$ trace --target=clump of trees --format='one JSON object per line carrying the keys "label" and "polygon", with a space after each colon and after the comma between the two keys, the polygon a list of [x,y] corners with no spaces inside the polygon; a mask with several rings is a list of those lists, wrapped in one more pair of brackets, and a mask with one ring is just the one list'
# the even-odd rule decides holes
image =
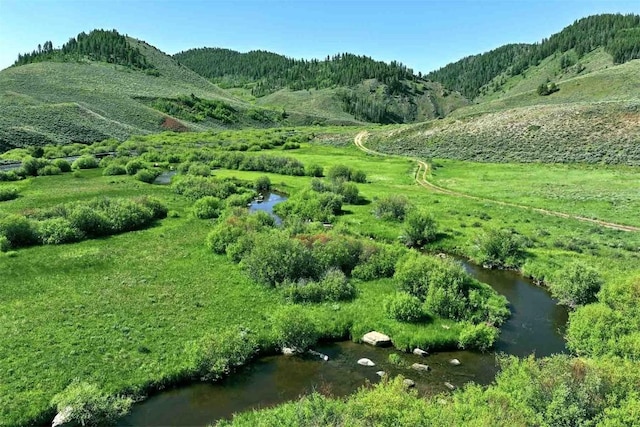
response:
{"label": "clump of trees", "polygon": [[596,295],[600,289],[604,282],[597,270],[583,263],[576,262],[560,270],[552,279],[548,285],[553,296],[560,303],[572,307],[588,304],[596,301]]}

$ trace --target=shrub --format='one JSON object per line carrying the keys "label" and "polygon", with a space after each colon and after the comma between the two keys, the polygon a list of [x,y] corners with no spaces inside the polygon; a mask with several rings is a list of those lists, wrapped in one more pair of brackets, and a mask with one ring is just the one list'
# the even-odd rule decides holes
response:
{"label": "shrub", "polygon": [[3,235],[0,235],[0,252],[6,252],[10,250],[11,246],[11,245],[7,237]]}
{"label": "shrub", "polygon": [[6,172],[0,171],[0,182],[12,181],[16,181],[20,179],[20,176],[15,172],[17,171],[10,171]]}
{"label": "shrub", "polygon": [[51,402],[57,409],[59,413],[70,408],[68,419],[68,423],[84,426],[95,426],[114,425],[117,419],[125,415],[129,410],[133,402],[131,398],[120,396],[110,396],[99,389],[96,385],[75,380],[63,391],[55,395]]}
{"label": "shrub", "polygon": [[118,164],[112,163],[110,164],[104,168],[102,175],[105,176],[110,176],[125,175],[127,174],[126,169],[124,166]]}
{"label": "shrub", "polygon": [[90,155],[83,155],[74,161],[72,165],[72,169],[92,169],[98,167],[98,160],[94,156]]}
{"label": "shrub", "polygon": [[22,162],[21,168],[23,173],[28,176],[37,176],[40,169],[49,164],[49,163],[46,159],[36,158],[28,156]]}
{"label": "shrub", "polygon": [[358,187],[353,183],[348,182],[346,183],[340,183],[340,185],[335,186],[334,192],[338,194],[342,195],[344,202],[348,204],[356,204],[360,203],[360,196]]}
{"label": "shrub", "polygon": [[227,224],[222,223],[217,226],[207,235],[206,244],[209,249],[218,254],[225,254],[228,246],[238,240],[244,233],[243,229],[236,227],[231,227]]}
{"label": "shrub", "polygon": [[19,191],[15,188],[0,188],[0,202],[2,201],[6,201],[16,199],[19,195]]}
{"label": "shrub", "polygon": [[63,159],[56,159],[52,161],[52,165],[59,168],[62,172],[71,172],[72,167],[71,166],[71,165],[67,160]]}
{"label": "shrub", "polygon": [[339,165],[333,165],[328,168],[327,173],[327,177],[333,180],[341,179],[347,182],[350,178],[351,171],[349,167],[345,165],[337,164]]}
{"label": "shrub", "polygon": [[359,183],[366,183],[366,175],[364,171],[358,170],[352,170],[350,176],[350,180]]}
{"label": "shrub", "polygon": [[206,381],[215,381],[231,373],[234,369],[243,365],[257,354],[258,346],[257,340],[252,333],[241,328],[231,328],[211,336],[206,337],[199,341],[195,350],[195,370],[200,379]]}
{"label": "shrub", "polygon": [[166,205],[160,200],[154,197],[142,196],[134,199],[134,203],[135,202],[150,209],[152,213],[152,218],[157,219],[166,218],[168,214],[168,209]]}
{"label": "shrub", "polygon": [[501,268],[514,268],[520,266],[525,258],[524,243],[524,239],[516,233],[509,230],[503,230],[493,229],[478,238],[477,242],[477,259],[479,263],[490,268],[496,267]]}
{"label": "shrub", "polygon": [[362,244],[359,240],[345,236],[337,235],[332,235],[321,234],[308,237],[312,241],[311,246],[313,252],[314,264],[320,274],[331,268],[337,268],[349,275],[359,261],[360,256],[362,249]]}
{"label": "shrub", "polygon": [[418,298],[404,292],[400,292],[387,298],[383,305],[385,312],[389,318],[403,322],[420,322],[424,317],[424,313],[422,309],[422,304]]}
{"label": "shrub", "polygon": [[312,268],[312,259],[308,249],[304,247],[300,241],[288,237],[285,233],[276,231],[261,235],[248,255],[243,259],[242,264],[253,281],[271,286],[288,281],[297,281],[298,279],[311,276]]}
{"label": "shrub", "polygon": [[154,182],[160,172],[155,170],[145,169],[141,169],[137,171],[138,172],[134,175],[134,179],[143,182],[150,184]]}
{"label": "shrub", "polygon": [[596,301],[596,295],[603,283],[601,276],[596,270],[587,265],[577,262],[564,269],[560,270],[549,284],[552,295],[561,303],[573,307],[590,303]]}
{"label": "shrub", "polygon": [[33,244],[38,241],[37,234],[32,222],[23,216],[12,214],[0,219],[0,236],[4,236],[9,242],[12,248],[16,248]]}
{"label": "shrub", "polygon": [[323,167],[317,164],[311,164],[306,166],[305,170],[305,174],[306,176],[315,177],[322,177],[323,175]]}
{"label": "shrub", "polygon": [[90,237],[97,237],[110,234],[111,229],[111,225],[107,217],[103,212],[99,212],[87,205],[78,205],[73,208],[69,214],[68,217],[72,227],[79,230],[87,236]]}
{"label": "shrub", "polygon": [[269,192],[271,189],[271,182],[268,176],[261,176],[255,181],[254,188],[256,191],[260,193],[265,192]]}
{"label": "shrub", "polygon": [[422,247],[426,244],[435,240],[437,236],[437,226],[434,218],[429,214],[425,212],[417,210],[412,210],[406,217],[404,231],[402,238],[403,242],[409,247]]}
{"label": "shrub", "polygon": [[246,207],[252,201],[254,197],[252,193],[244,193],[240,194],[234,194],[230,196],[226,199],[226,205],[229,207]]}
{"label": "shrub", "polygon": [[38,222],[38,235],[42,244],[58,244],[74,242],[82,239],[83,235],[78,229],[73,227],[68,219],[59,217],[57,218],[51,218]]}
{"label": "shrub", "polygon": [[134,175],[139,171],[146,168],[146,163],[139,159],[131,159],[125,166],[126,173],[129,175]]}
{"label": "shrub", "polygon": [[499,330],[496,328],[483,323],[481,323],[476,325],[468,324],[460,332],[458,345],[462,349],[475,349],[483,352],[488,350],[493,347],[499,335]]}
{"label": "shrub", "polygon": [[355,288],[349,282],[343,272],[338,269],[330,269],[324,275],[321,280],[317,282],[310,280],[300,280],[296,283],[286,284],[284,287],[286,296],[292,301],[298,303],[302,302],[317,303],[326,301],[330,301],[334,302],[352,299],[355,295]]}
{"label": "shrub", "polygon": [[191,164],[190,163],[187,173],[190,175],[198,176],[207,177],[211,175],[211,168],[207,165],[203,163],[196,162]]}
{"label": "shrub", "polygon": [[194,203],[193,207],[193,211],[195,216],[200,219],[208,219],[217,218],[220,214],[222,207],[222,202],[218,198],[211,196],[205,196]]}
{"label": "shrub", "polygon": [[394,365],[399,366],[404,366],[405,364],[404,360],[402,358],[399,354],[395,353],[391,353],[388,358],[389,362]]}
{"label": "shrub", "polygon": [[409,201],[405,196],[399,195],[389,195],[381,198],[375,201],[374,208],[374,212],[375,216],[381,219],[386,220],[403,221],[409,209]]}
{"label": "shrub", "polygon": [[395,272],[395,267],[402,252],[400,248],[395,247],[388,245],[369,245],[363,247],[360,257],[359,263],[352,271],[352,276],[359,279],[367,281],[385,277],[392,277]]}
{"label": "shrub", "polygon": [[272,322],[276,340],[281,347],[287,347],[299,351],[305,351],[316,342],[319,337],[318,331],[310,318],[303,309],[293,306],[280,308],[274,315]]}
{"label": "shrub", "polygon": [[308,190],[299,193],[282,203],[280,203],[274,207],[274,212],[282,217],[297,217],[302,220],[318,221],[323,222],[331,222],[334,216],[340,214],[342,210],[342,196],[331,192],[319,193]]}
{"label": "shrub", "polygon": [[59,175],[62,173],[61,169],[56,166],[52,165],[47,165],[42,168],[38,170],[38,175],[41,176],[46,176]]}

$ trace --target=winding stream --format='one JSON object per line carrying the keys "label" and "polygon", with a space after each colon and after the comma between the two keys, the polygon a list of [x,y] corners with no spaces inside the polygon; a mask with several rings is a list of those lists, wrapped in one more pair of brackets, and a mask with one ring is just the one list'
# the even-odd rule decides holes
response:
{"label": "winding stream", "polygon": [[[459,388],[471,380],[482,385],[491,383],[497,371],[495,354],[482,354],[464,351],[434,353],[425,358],[399,352],[392,348],[386,349],[357,344],[349,341],[316,346],[316,350],[329,356],[329,361],[325,362],[314,356],[270,356],[259,359],[225,380],[214,384],[199,383],[162,392],[134,406],[132,412],[120,422],[120,426],[205,426],[223,418],[230,418],[233,413],[271,406],[295,399],[314,390],[330,393],[335,396],[344,396],[352,393],[367,382],[375,383],[381,380],[376,371],[382,370],[393,376],[401,374],[415,381],[417,390],[424,395],[447,391],[446,381]],[[490,285],[509,300],[512,316],[503,326],[496,352],[522,356],[532,354],[541,357],[566,351],[563,335],[568,316],[566,308],[557,305],[545,289],[536,286],[529,280],[512,271],[490,270],[460,260],[471,275],[480,281]],[[407,366],[415,362],[426,363],[433,369],[429,372],[419,372],[388,363],[388,355],[394,352],[400,354]],[[254,203],[250,209],[271,212],[273,206],[286,198],[271,193],[262,203]],[[377,363],[375,367],[360,366],[355,362],[364,356]],[[461,366],[452,366],[449,361],[455,358],[461,362]]]}

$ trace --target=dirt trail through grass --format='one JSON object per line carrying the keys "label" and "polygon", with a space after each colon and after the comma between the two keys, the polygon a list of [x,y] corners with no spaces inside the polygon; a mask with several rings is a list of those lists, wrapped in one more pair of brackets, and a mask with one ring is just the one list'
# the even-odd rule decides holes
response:
{"label": "dirt trail through grass", "polygon": [[[439,193],[480,201],[498,204],[499,205],[531,210],[539,213],[586,222],[613,229],[630,232],[636,232],[640,231],[640,227],[619,224],[555,211],[523,205],[485,198],[450,190],[439,186],[428,181],[427,179],[430,169],[429,165],[425,162],[415,158],[411,158],[419,164],[415,176],[416,181],[420,186]],[[361,150],[368,154],[381,156],[390,157],[391,155],[375,151],[368,148],[364,145],[364,141],[368,136],[368,131],[362,131],[355,136],[354,141],[355,145]]]}

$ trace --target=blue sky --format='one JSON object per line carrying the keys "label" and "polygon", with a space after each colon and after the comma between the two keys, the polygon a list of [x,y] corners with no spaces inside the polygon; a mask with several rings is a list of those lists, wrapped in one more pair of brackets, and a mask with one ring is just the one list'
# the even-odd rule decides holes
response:
{"label": "blue sky", "polygon": [[80,32],[97,28],[114,29],[143,40],[170,54],[194,47],[224,47],[242,51],[263,49],[298,58],[322,58],[334,53],[347,52],[367,55],[383,61],[397,60],[418,71],[427,72],[468,55],[483,52],[510,42],[535,42],[556,32],[581,17],[603,12],[640,13],[640,1],[594,0],[474,0],[458,1],[420,0],[406,1],[324,0],[238,0],[234,1],[198,0],[0,0],[0,70],[11,65],[19,52],[31,51],[40,43],[50,39],[56,47]]}

